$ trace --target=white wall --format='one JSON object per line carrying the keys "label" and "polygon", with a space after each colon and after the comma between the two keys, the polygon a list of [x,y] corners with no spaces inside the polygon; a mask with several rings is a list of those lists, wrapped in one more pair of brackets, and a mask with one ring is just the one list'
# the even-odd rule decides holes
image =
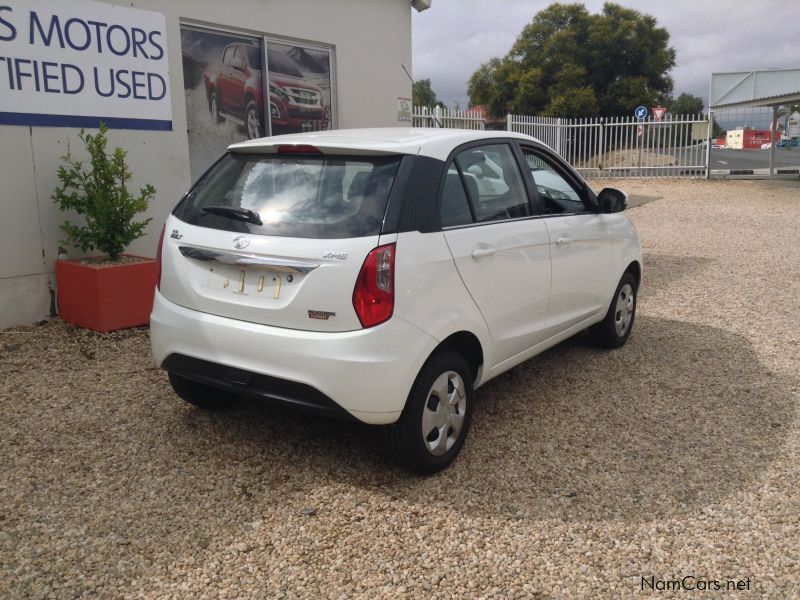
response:
{"label": "white wall", "polygon": [[[128,150],[128,162],[134,175],[131,187],[136,188],[151,182],[158,190],[147,215],[153,218],[145,237],[133,243],[128,251],[153,257],[162,222],[191,183],[179,28],[181,19],[330,45],[335,49],[338,128],[402,125],[397,120],[397,97],[410,97],[411,85],[401,66],[411,69],[411,8],[408,0],[182,0],[111,0],[111,3],[160,12],[166,17],[173,116],[173,132],[110,130],[110,144]],[[82,148],[75,128],[0,126],[0,328],[33,322],[48,316],[51,300],[50,290],[55,287],[54,264],[62,234],[58,226],[68,217],[59,211],[50,198],[58,182],[55,174],[69,142],[75,155]],[[70,249],[70,256],[78,256],[77,251]]]}

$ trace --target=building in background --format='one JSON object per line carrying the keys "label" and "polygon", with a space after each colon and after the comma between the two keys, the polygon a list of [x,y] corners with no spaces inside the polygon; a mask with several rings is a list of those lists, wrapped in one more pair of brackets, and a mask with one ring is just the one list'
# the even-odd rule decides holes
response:
{"label": "building in background", "polygon": [[90,0],[6,0],[0,4],[0,147],[2,154],[0,201],[3,211],[0,232],[0,328],[36,321],[49,313],[54,285],[53,269],[62,235],[59,226],[68,216],[59,212],[50,197],[57,184],[56,171],[69,145],[77,155],[82,148],[77,137],[81,127],[94,128],[103,120],[110,128],[110,144],[128,149],[134,189],[151,182],[158,191],[147,216],[153,217],[147,235],[128,248],[132,253],[153,256],[162,220],[199,175],[234,142],[260,135],[337,128],[408,125],[398,119],[398,99],[411,96],[411,84],[402,66],[411,69],[411,10],[428,8],[428,0],[230,0],[226,3],[213,0],[110,0],[101,3]]}
{"label": "building in background", "polygon": [[800,136],[800,113],[795,112],[785,118],[784,135],[785,138],[796,139]]}
{"label": "building in background", "polygon": [[[763,144],[769,143],[771,138],[770,134],[770,130],[758,130],[744,127],[728,131],[726,138],[726,144],[729,149],[760,149]],[[781,137],[778,134],[778,139]]]}

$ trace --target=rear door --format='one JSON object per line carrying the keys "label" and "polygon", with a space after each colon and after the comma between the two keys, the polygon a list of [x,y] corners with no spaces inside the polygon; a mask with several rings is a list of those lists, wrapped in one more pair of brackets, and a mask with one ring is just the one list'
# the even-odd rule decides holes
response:
{"label": "rear door", "polygon": [[366,256],[377,244],[387,203],[401,157],[327,157],[322,155],[228,154],[201,179],[168,219],[162,255],[161,293],[170,301],[194,310],[265,325],[319,331],[348,331],[362,328],[351,302],[356,279]]}
{"label": "rear door", "polygon": [[549,238],[552,261],[552,284],[548,314],[550,333],[554,335],[594,315],[608,306],[608,282],[615,276],[611,272],[611,248],[614,232],[606,215],[597,213],[592,207],[587,188],[563,161],[537,147],[523,145],[522,150],[534,181],[545,217],[543,221],[546,225]]}
{"label": "rear door", "polygon": [[470,146],[459,153],[449,164],[441,198],[441,210],[444,235],[464,284],[484,316],[493,339],[498,363],[530,348],[545,339],[547,308],[550,290],[550,262],[548,233],[542,220],[532,216],[528,194],[512,146],[505,142]]}

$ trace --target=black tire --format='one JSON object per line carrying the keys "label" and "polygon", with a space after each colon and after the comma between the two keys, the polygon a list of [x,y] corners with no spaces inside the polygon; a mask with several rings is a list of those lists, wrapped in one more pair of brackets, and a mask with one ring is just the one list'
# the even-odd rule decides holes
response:
{"label": "black tire", "polygon": [[[246,104],[243,115],[245,130],[249,139],[255,139],[263,136],[263,123],[257,106],[254,100],[250,99]],[[252,124],[257,121],[257,124]]]}
{"label": "black tire", "polygon": [[[459,354],[450,350],[444,350],[433,355],[425,364],[418,375],[409,394],[405,407],[398,421],[385,429],[385,440],[388,452],[394,461],[401,466],[421,475],[433,474],[446,468],[455,460],[462,448],[471,423],[474,401],[474,391],[471,371],[465,359]],[[431,410],[432,405],[438,405],[439,396],[432,387],[444,376],[448,394],[452,394],[451,389],[453,380],[463,387],[463,395],[459,393],[457,398],[463,399],[463,406],[458,406],[462,402],[441,404],[443,414],[449,412],[443,420],[426,434],[423,430],[423,412],[433,415],[440,414]],[[458,419],[460,410],[461,426],[450,444],[451,432],[455,432],[448,419]],[[428,446],[438,441],[444,444],[437,449],[441,454],[434,454]],[[438,437],[430,438],[434,431],[438,431]],[[436,429],[440,425],[446,434]],[[454,375],[460,377],[460,381]]]}
{"label": "black tire", "polygon": [[235,403],[238,397],[234,394],[220,390],[185,378],[170,372],[169,379],[175,393],[188,403],[203,409],[219,409],[228,407]]}
{"label": "black tire", "polygon": [[216,90],[212,90],[209,96],[209,110],[211,114],[212,123],[217,124],[221,123],[224,119],[221,112],[219,101],[219,95]]}
{"label": "black tire", "polygon": [[[590,333],[593,343],[601,347],[612,349],[620,347],[626,343],[634,324],[638,292],[638,286],[635,278],[630,272],[626,272],[620,280],[603,321],[590,328]],[[629,308],[625,312],[618,310],[618,302],[629,303]],[[626,315],[630,316],[626,326],[620,331],[620,321],[626,321]]]}

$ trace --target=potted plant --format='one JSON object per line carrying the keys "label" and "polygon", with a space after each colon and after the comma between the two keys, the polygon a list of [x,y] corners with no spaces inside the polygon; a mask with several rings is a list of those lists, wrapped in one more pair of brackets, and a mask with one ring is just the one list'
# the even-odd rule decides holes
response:
{"label": "potted plant", "polygon": [[69,260],[59,258],[56,263],[57,294],[60,316],[67,322],[98,331],[108,331],[147,324],[152,306],[157,271],[154,259],[123,253],[129,244],[144,235],[144,229],[151,219],[133,221],[137,214],[146,211],[155,191],[152,185],[145,185],[135,196],[127,189],[127,182],[132,178],[125,161],[127,153],[120,148],[108,153],[107,127],[101,123],[98,133],[92,135],[81,130],[79,136],[89,156],[88,164],[73,158],[69,148],[62,160],[66,163],[57,170],[61,185],[55,189],[52,198],[62,211],[71,210],[85,218],[85,225],[77,225],[66,221],[60,226],[67,238],[63,243],[81,249],[84,253],[98,251],[103,254]]}

